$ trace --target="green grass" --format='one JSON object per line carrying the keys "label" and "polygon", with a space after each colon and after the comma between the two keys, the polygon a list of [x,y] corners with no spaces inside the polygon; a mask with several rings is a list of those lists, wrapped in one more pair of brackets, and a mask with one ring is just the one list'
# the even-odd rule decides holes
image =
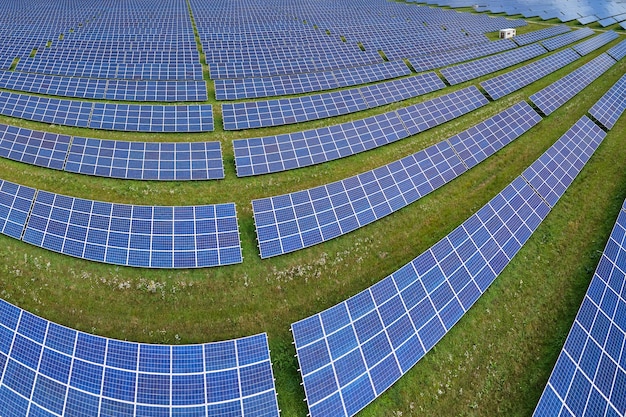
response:
{"label": "green grass", "polygon": [[[43,250],[0,235],[0,297],[45,318],[80,330],[109,337],[151,343],[194,343],[223,340],[263,332],[268,332],[280,407],[284,416],[304,416],[307,412],[289,327],[291,323],[329,307],[370,286],[423,252],[480,208],[526,168],[579,119],[626,71],[626,62],[618,63],[588,88],[513,143],[456,180],[402,210],[350,234],[302,251],[265,260],[259,258],[250,202],[254,199],[318,186],[372,169],[437,143],[524,99],[606,50],[608,46],[527,87],[454,121],[382,148],[343,159],[298,170],[252,178],[236,178],[231,140],[301,130],[359,119],[432,98],[492,77],[488,76],[418,98],[351,115],[297,125],[237,132],[218,131],[200,134],[136,134],[76,129],[0,117],[0,122],[70,135],[144,141],[183,141],[220,140],[225,158],[226,179],[218,181],[158,183],[107,179],[54,171],[0,159],[0,178],[41,189],[79,197],[122,203],[176,205],[236,202],[244,257],[241,265],[193,270],[151,270],[117,267],[80,260]],[[359,415],[366,416],[453,416],[530,416],[561,348],[626,193],[624,130],[626,119],[622,117],[557,206],[488,291],[440,343],[387,392]]]}

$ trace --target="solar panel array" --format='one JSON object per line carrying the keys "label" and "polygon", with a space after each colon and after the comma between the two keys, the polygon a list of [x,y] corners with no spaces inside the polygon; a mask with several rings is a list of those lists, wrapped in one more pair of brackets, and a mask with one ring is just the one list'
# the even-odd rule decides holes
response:
{"label": "solar panel array", "polygon": [[586,27],[581,29],[580,29],[546,40],[541,42],[544,47],[550,51],[563,47],[578,41],[594,34],[596,32]]}
{"label": "solar panel array", "polygon": [[67,156],[67,161],[64,168],[66,171],[114,178],[150,180],[195,180],[218,179],[224,178],[224,170],[220,142],[191,142],[171,143],[133,142],[105,140],[89,138],[74,137]]}
{"label": "solar panel array", "polygon": [[589,113],[607,129],[612,129],[619,118],[626,109],[626,75],[624,75],[609,90],[590,110]]}
{"label": "solar panel array", "polygon": [[623,40],[618,44],[607,51],[607,53],[617,61],[619,61],[626,56],[626,40]]}
{"label": "solar panel array", "polygon": [[495,77],[480,83],[481,87],[488,93],[491,98],[495,100],[520,89],[562,68],[578,59],[579,55],[569,48],[543,58],[504,74]]}
{"label": "solar panel array", "polygon": [[190,268],[228,265],[243,262],[235,207],[234,203],[198,206],[144,206],[108,203],[65,196],[38,190],[21,240],[36,246],[80,258],[119,265],[152,268]]}
{"label": "solar panel array", "polygon": [[520,102],[512,107],[456,136],[395,162],[350,178],[314,188],[283,195],[254,200],[252,204],[261,258],[265,258],[295,251],[329,240],[357,229],[375,221],[408,205],[460,175],[522,134],[542,119],[526,102]]}
{"label": "solar panel array", "polygon": [[616,32],[612,31],[607,31],[585,41],[573,46],[573,49],[581,55],[583,56],[588,54],[618,38],[619,36]]}
{"label": "solar panel array", "polygon": [[193,101],[204,101],[208,99],[205,81],[146,81],[124,80],[112,80],[54,76],[11,71],[0,71],[0,88],[40,94],[68,97],[127,101],[153,101],[170,102]]}
{"label": "solar panel array", "polygon": [[512,66],[539,56],[547,52],[540,44],[531,44],[506,52],[458,65],[442,69],[441,73],[450,84],[454,85]]}
{"label": "solar panel array", "polygon": [[489,103],[474,85],[461,90],[405,108],[356,121],[307,131],[258,138],[233,140],[237,173],[239,177],[283,171],[325,162],[369,150],[399,140],[428,129],[469,112]]}
{"label": "solar panel array", "polygon": [[556,26],[550,27],[518,35],[512,38],[514,42],[521,46],[540,41],[541,40],[572,31],[568,26],[564,25],[560,25]]}
{"label": "solar panel array", "polygon": [[[603,131],[584,117],[539,159],[554,160],[542,182],[537,181],[532,188],[522,175],[456,229],[411,262],[366,290],[331,308],[292,324],[292,329],[309,409],[312,417],[354,415],[388,388],[423,357],[469,309],[508,264],[552,209],[535,190],[563,181],[560,177],[575,177],[603,138]],[[581,150],[585,152],[580,158],[576,153]]]}
{"label": "solar panel array", "polygon": [[167,64],[143,63],[136,64],[116,63],[104,63],[77,61],[41,61],[34,58],[27,57],[20,59],[15,69],[20,72],[62,76],[108,79],[153,80],[169,81],[178,80],[192,80],[199,81],[203,80],[201,63],[192,63],[175,65]]}
{"label": "solar panel array", "polygon": [[231,79],[216,79],[215,84],[216,98],[220,100],[229,100],[297,94],[333,89],[395,78],[411,74],[409,68],[401,61],[392,61],[368,66],[357,67],[326,72],[318,72],[276,77]]}
{"label": "solar panel array", "polygon": [[417,72],[425,71],[446,66],[473,59],[479,58],[496,53],[516,48],[516,45],[510,40],[504,39],[470,47],[443,52],[422,55],[410,58],[409,62]]}
{"label": "solar panel array", "polygon": [[51,416],[55,415],[78,416],[132,415],[169,416],[275,416],[279,414],[266,333],[227,341],[193,345],[155,345],[110,339],[70,329],[45,320],[0,299],[0,408],[5,416]]}
{"label": "solar panel array", "polygon": [[224,130],[237,130],[281,125],[313,120],[346,114],[359,111],[421,95],[444,88],[446,84],[433,72],[387,82],[353,89],[292,98],[276,99],[272,100],[223,104],[222,109]]}
{"label": "solar panel array", "polygon": [[547,384],[534,413],[535,417],[542,417],[562,415],[575,416],[617,416],[626,414],[626,349],[622,348],[626,333],[626,288],[623,283],[626,272],[626,242],[623,238],[626,234],[626,201],[620,212],[583,301]]}
{"label": "solar panel array", "polygon": [[0,91],[0,114],[7,116],[53,124],[77,127],[86,127],[96,129],[147,132],[204,132],[213,130],[213,119],[212,106],[207,104],[191,105],[155,105],[121,104],[77,101],[51,98]]}
{"label": "solar panel array", "polygon": [[0,157],[38,166],[78,173],[115,178],[153,180],[200,180],[225,178],[220,142],[189,142],[165,143],[116,141],[77,137],[32,130],[14,126],[0,124]]}
{"label": "solar panel array", "polygon": [[615,61],[605,53],[603,53],[591,61],[536,93],[530,96],[530,100],[538,107],[543,114],[549,115],[585,88],[615,64]]}

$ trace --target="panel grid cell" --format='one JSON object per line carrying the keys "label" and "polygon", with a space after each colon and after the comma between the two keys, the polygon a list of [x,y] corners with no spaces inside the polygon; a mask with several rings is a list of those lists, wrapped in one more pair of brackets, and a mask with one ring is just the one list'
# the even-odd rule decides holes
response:
{"label": "panel grid cell", "polygon": [[581,91],[608,70],[615,62],[611,57],[604,53],[591,61],[536,93],[530,96],[530,99],[544,115],[549,115]]}
{"label": "panel grid cell", "polygon": [[141,206],[107,203],[64,196],[43,191],[39,191],[34,202],[22,240],[31,244],[68,255],[89,260],[113,264],[149,268],[192,268],[228,265],[243,262],[234,203],[202,206]]}
{"label": "panel grid cell", "polygon": [[474,86],[467,88],[412,106],[361,120],[313,130],[267,137],[237,140],[233,142],[238,177],[276,172],[308,166],[359,153],[402,139],[430,128],[467,113],[488,103],[483,94]]}
{"label": "panel grid cell", "polygon": [[441,73],[450,84],[454,85],[512,66],[539,56],[547,52],[540,44],[530,44],[510,51],[450,67],[442,69]]}
{"label": "panel grid cell", "polygon": [[611,88],[608,92],[604,94],[598,102],[590,109],[589,114],[601,123],[607,129],[612,129],[617,121],[626,109],[626,75],[623,75]]}
{"label": "panel grid cell", "polygon": [[448,140],[439,143],[400,160],[344,180],[314,188],[278,196],[255,200],[252,203],[261,257],[265,258],[291,252],[329,240],[362,227],[404,207],[450,181],[498,150],[542,120],[527,103],[521,102],[495,116]]}
{"label": "panel grid cell", "polygon": [[[352,416],[376,398],[418,362],[464,315],[499,275],[546,217],[551,209],[523,177],[519,176],[508,186],[457,228],[408,264],[362,292],[327,310],[292,324],[292,330],[309,410],[312,417],[341,416]],[[568,138],[574,147],[585,146],[583,137],[575,135]]]}
{"label": "panel grid cell", "polygon": [[[15,340],[5,354],[9,365],[0,367],[0,396],[0,409],[17,411],[16,404],[22,404],[38,415],[118,415],[123,412],[129,415],[206,415],[208,409],[218,409],[228,400],[239,417],[279,416],[266,333],[225,341],[193,345],[154,345],[122,341],[83,333],[46,321],[0,299],[0,311],[16,318],[16,328],[8,327],[5,322],[0,322],[0,330],[5,338]],[[237,352],[246,351],[245,361]]]}

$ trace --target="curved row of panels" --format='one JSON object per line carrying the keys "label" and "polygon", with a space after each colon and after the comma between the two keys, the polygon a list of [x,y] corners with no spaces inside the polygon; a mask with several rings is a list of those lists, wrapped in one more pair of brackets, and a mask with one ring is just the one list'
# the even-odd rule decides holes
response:
{"label": "curved row of panels", "polygon": [[243,262],[235,207],[234,203],[198,206],[143,206],[111,203],[75,198],[38,190],[4,181],[0,181],[0,232],[4,234],[46,249],[85,259],[113,264],[149,268],[191,268],[227,265]]}
{"label": "curved row of panels", "polygon": [[67,328],[41,318],[0,300],[0,411],[5,417],[32,416],[64,416],[68,417],[103,416],[190,416],[271,417],[279,414],[267,336],[263,334],[227,341],[193,345],[155,345],[129,342],[101,337]]}

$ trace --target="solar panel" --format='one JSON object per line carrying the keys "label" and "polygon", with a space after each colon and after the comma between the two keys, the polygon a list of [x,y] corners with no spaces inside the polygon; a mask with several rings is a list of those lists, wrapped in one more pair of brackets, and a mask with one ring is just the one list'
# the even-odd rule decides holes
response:
{"label": "solar panel", "polygon": [[623,296],[626,252],[626,201],[620,212],[583,301],[550,377],[534,413],[536,417],[559,415],[581,416],[585,415],[602,416],[623,415],[626,410],[626,398],[624,391],[626,384],[626,372],[623,366],[626,360],[626,351],[622,347],[626,332],[626,303]]}
{"label": "solar panel", "polygon": [[494,153],[529,129],[542,119],[526,102],[521,102],[460,134],[400,160],[350,178],[314,188],[283,195],[254,200],[252,203],[261,257],[265,258],[295,251],[326,241],[360,228],[404,207],[445,184]]}
{"label": "solar panel", "polygon": [[609,90],[590,110],[588,113],[601,123],[607,129],[612,129],[619,118],[626,109],[626,75],[624,75]]}
{"label": "solar panel", "polygon": [[543,155],[528,168],[524,171],[523,176],[542,198],[552,207],[557,202],[605,137],[606,133],[588,118],[584,116]]}
{"label": "solar panel", "polygon": [[540,44],[531,44],[510,51],[473,61],[442,69],[441,73],[449,83],[453,85],[479,77],[520,63],[546,53],[546,51]]}
{"label": "solar panel", "polygon": [[112,264],[150,268],[192,268],[228,265],[242,262],[242,256],[235,207],[234,203],[200,206],[141,206],[109,203],[64,196],[38,190],[22,240],[33,245],[75,257]]}
{"label": "solar panel", "polygon": [[402,139],[440,124],[487,104],[487,100],[476,87],[472,86],[413,106],[352,122],[301,132],[266,137],[237,140],[233,141],[237,173],[239,177],[276,172],[312,165],[359,153]]}
{"label": "solar panel", "polygon": [[[376,398],[418,362],[460,319],[504,269],[548,214],[550,208],[521,175],[477,212],[444,238],[411,262],[369,288],[341,303],[322,312],[292,324],[292,330],[309,410],[312,417],[331,416],[352,416]],[[585,140],[584,135],[573,135],[567,140],[575,147]]]}
{"label": "solar panel", "polygon": [[212,106],[207,104],[193,105],[137,105],[67,100],[5,92],[0,91],[0,114],[7,116],[59,125],[111,130],[151,132],[200,132],[213,130],[213,121]]}
{"label": "solar panel", "polygon": [[573,50],[568,48],[524,66],[480,83],[481,87],[486,91],[493,100],[495,100],[520,89],[564,67],[580,57]]}
{"label": "solar panel", "polygon": [[[29,415],[159,415],[235,415],[244,417],[279,416],[266,333],[220,342],[191,345],[155,345],[115,340],[70,329],[47,321],[0,299],[0,333],[5,342],[1,353],[0,380],[0,409],[14,413],[9,415]],[[229,410],[235,414],[225,414]]]}
{"label": "solar panel", "polygon": [[606,54],[603,53],[591,61],[543,89],[536,93],[530,96],[530,100],[538,107],[543,114],[549,115],[585,88],[615,64],[615,61]]}
{"label": "solar panel", "polygon": [[426,73],[415,76],[359,88],[299,97],[260,101],[223,104],[222,109],[224,130],[235,130],[273,126],[295,123],[341,115],[359,111],[412,97],[416,97],[446,87],[435,73]]}
{"label": "solar panel", "polygon": [[393,61],[367,66],[323,72],[308,73],[285,76],[260,78],[220,79],[215,80],[216,99],[221,100],[228,100],[265,97],[306,93],[362,84],[394,78],[410,74],[409,68],[401,61]]}
{"label": "solar panel", "polygon": [[512,38],[514,42],[521,46],[540,41],[541,40],[572,31],[568,26],[564,25],[555,26],[526,33],[518,35]]}
{"label": "solar panel", "polygon": [[55,169],[62,170],[70,143],[71,137],[47,132],[33,131],[29,129],[0,124],[0,156],[9,159],[30,164]]}
{"label": "solar panel", "polygon": [[541,42],[544,47],[550,51],[563,47],[592,35],[596,32],[590,29],[585,27],[585,28],[580,29],[570,32],[564,34]]}
{"label": "solar panel", "polygon": [[615,18],[612,17],[608,17],[610,18],[603,19],[597,22],[603,27],[605,27],[610,26],[618,22],[617,21]]}
{"label": "solar panel", "polygon": [[607,51],[607,53],[617,61],[619,61],[626,56],[626,40],[623,40],[618,44]]}
{"label": "solar panel", "polygon": [[32,188],[12,183],[4,180],[0,180],[0,233],[20,240],[32,205],[36,190]]}
{"label": "solar panel", "polygon": [[573,49],[577,52],[582,56],[586,55],[609,43],[620,36],[615,31],[608,31],[603,33],[578,44],[573,46]]}
{"label": "solar panel", "polygon": [[224,170],[220,142],[186,142],[174,143],[132,142],[95,139],[91,138],[74,137],[67,158],[64,170],[77,173],[115,178],[151,180],[195,180],[218,179],[224,178]]}
{"label": "solar panel", "polygon": [[413,67],[418,72],[425,71],[446,66],[473,59],[479,58],[496,53],[512,49],[516,47],[515,43],[507,39],[495,41],[460,49],[456,49],[449,51],[437,53],[426,54],[410,58],[409,61]]}

